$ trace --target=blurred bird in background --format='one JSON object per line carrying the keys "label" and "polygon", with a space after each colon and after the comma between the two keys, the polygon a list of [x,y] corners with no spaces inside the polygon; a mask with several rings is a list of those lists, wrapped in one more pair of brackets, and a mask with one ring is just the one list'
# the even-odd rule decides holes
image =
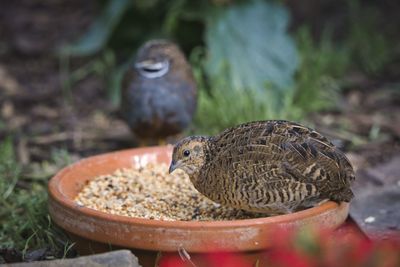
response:
{"label": "blurred bird in background", "polygon": [[122,91],[121,114],[123,118],[129,126],[139,142],[139,146],[144,146],[157,143],[161,145],[166,143],[167,138],[178,134],[185,130],[191,122],[197,106],[197,89],[191,68],[183,53],[176,44],[166,40],[152,40],[147,42],[139,49],[134,63],[128,70],[124,77],[122,85]]}

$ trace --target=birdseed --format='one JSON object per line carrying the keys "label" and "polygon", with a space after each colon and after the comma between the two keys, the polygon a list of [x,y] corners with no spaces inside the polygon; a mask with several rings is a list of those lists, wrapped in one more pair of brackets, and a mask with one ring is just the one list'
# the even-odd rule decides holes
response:
{"label": "birdseed", "polygon": [[264,217],[265,214],[252,213],[237,209],[220,205],[210,200],[197,191],[192,184],[189,178],[184,172],[177,170],[172,174],[168,174],[168,166],[165,164],[147,164],[145,167],[120,169],[111,174],[99,176],[89,182],[78,195],[75,200],[79,205],[111,214],[141,218],[170,221],[187,221],[194,220],[201,221],[246,219],[251,218]]}

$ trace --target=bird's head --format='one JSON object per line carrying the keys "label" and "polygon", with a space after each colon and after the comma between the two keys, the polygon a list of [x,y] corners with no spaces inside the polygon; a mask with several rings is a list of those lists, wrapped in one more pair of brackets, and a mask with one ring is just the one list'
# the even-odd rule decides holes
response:
{"label": "bird's head", "polygon": [[179,141],[175,146],[173,151],[172,160],[169,170],[169,174],[170,173],[177,169],[180,169],[187,173],[194,184],[198,176],[201,168],[205,163],[209,156],[209,146],[210,138],[202,136],[190,136]]}
{"label": "bird's head", "polygon": [[162,77],[166,75],[175,69],[177,65],[182,64],[187,64],[185,57],[177,45],[169,41],[165,40],[152,40],[147,42],[139,49],[134,66],[135,68],[142,77],[149,79],[153,79]]}

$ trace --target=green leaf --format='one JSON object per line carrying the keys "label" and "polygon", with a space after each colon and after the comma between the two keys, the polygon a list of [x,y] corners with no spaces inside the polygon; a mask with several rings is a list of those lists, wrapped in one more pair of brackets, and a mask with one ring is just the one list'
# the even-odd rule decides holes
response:
{"label": "green leaf", "polygon": [[263,91],[268,87],[272,90],[283,91],[292,89],[293,77],[298,65],[298,58],[296,48],[292,38],[286,33],[289,17],[286,8],[279,4],[271,2],[266,2],[258,0],[235,4],[214,10],[210,14],[207,20],[206,41],[209,51],[208,59],[206,64],[207,72],[212,79],[224,77],[229,83],[230,89],[241,90]]}
{"label": "green leaf", "polygon": [[80,56],[84,56],[96,53],[98,52],[106,45],[109,38],[113,32],[115,28],[122,18],[125,11],[129,8],[132,3],[130,0],[109,0],[107,4],[104,7],[101,14],[98,16],[91,26],[88,32],[79,40],[74,44],[66,46],[61,49],[61,54],[67,55]]}

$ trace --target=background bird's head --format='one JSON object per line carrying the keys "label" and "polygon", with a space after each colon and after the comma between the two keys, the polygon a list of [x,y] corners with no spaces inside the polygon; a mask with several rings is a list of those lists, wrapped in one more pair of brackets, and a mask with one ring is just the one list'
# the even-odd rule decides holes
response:
{"label": "background bird's head", "polygon": [[175,146],[173,151],[172,160],[169,170],[170,173],[177,169],[181,169],[187,173],[194,184],[200,169],[204,164],[207,160],[209,147],[210,138],[202,136],[190,136],[179,141]]}
{"label": "background bird's head", "polygon": [[139,50],[135,62],[134,67],[142,77],[149,79],[159,78],[164,76],[171,72],[179,71],[181,66],[186,67],[188,64],[184,55],[176,44],[166,40],[153,40],[146,42]]}

